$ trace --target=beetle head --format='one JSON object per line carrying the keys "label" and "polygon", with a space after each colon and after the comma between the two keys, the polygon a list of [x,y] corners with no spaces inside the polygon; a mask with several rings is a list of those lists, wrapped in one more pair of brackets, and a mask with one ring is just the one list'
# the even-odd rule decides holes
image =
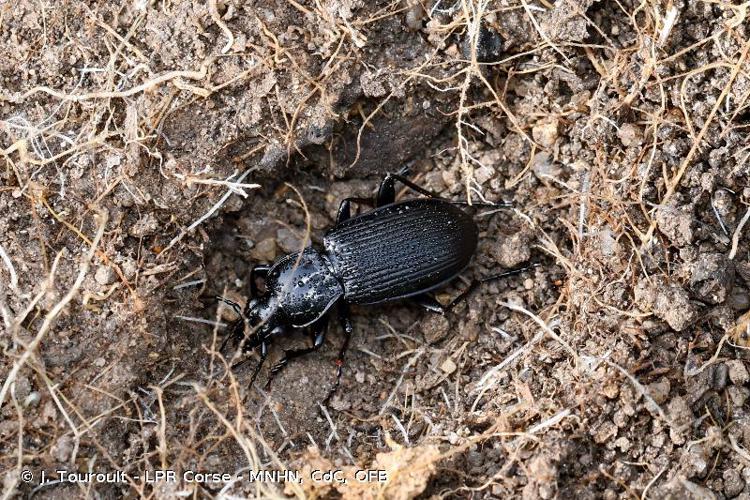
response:
{"label": "beetle head", "polygon": [[244,315],[248,326],[255,334],[259,338],[264,338],[268,336],[273,329],[277,326],[278,320],[278,313],[277,315],[278,305],[271,295],[253,299],[248,302]]}

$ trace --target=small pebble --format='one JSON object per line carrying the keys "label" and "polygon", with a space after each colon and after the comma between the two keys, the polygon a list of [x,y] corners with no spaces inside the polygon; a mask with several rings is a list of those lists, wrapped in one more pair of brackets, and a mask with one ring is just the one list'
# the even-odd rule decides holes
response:
{"label": "small pebble", "polygon": [[614,443],[614,446],[620,449],[622,452],[626,452],[630,449],[631,445],[630,441],[625,437],[624,436],[617,438]]}
{"label": "small pebble", "polygon": [[738,408],[743,407],[747,400],[750,395],[750,389],[743,387],[733,386],[728,387],[727,392],[731,401],[733,406]]}
{"label": "small pebble", "polygon": [[41,398],[40,393],[36,391],[31,391],[24,400],[23,405],[25,407],[33,407],[37,406]]}
{"label": "small pebble", "polygon": [[97,270],[95,274],[95,281],[101,285],[109,285],[115,281],[115,273],[110,266],[100,266]]}
{"label": "small pebble", "polygon": [[724,493],[730,498],[737,496],[742,492],[745,486],[745,483],[740,473],[735,469],[728,469],[723,472],[724,489]]}
{"label": "small pebble", "polygon": [[642,135],[643,135],[641,129],[637,125],[626,123],[620,127],[617,133],[618,137],[624,146],[636,145],[641,143]]}
{"label": "small pebble", "polygon": [[659,380],[655,382],[648,385],[648,393],[657,404],[662,404],[667,400],[671,388],[669,380],[665,376]]}
{"label": "small pebble", "polygon": [[448,437],[448,440],[451,445],[456,445],[459,441],[459,437],[457,433],[455,432],[451,432]]}
{"label": "small pebble", "polygon": [[725,363],[728,368],[728,374],[729,378],[734,385],[741,386],[745,385],[750,379],[748,372],[742,360],[730,360]]}
{"label": "small pebble", "polygon": [[424,10],[419,2],[413,2],[408,8],[406,12],[405,20],[407,25],[411,30],[416,31],[422,28],[422,21],[425,14]]}
{"label": "small pebble", "polygon": [[723,363],[716,365],[716,366],[713,372],[713,376],[712,385],[714,390],[721,391],[726,387],[727,383],[728,368],[726,364]]}
{"label": "small pebble", "polygon": [[447,374],[450,374],[456,371],[457,367],[457,366],[453,360],[449,357],[447,357],[440,366],[441,370]]}
{"label": "small pebble", "polygon": [[251,250],[250,253],[251,258],[256,261],[273,262],[276,257],[276,242],[274,238],[267,238],[257,243]]}
{"label": "small pebble", "polygon": [[276,236],[276,242],[283,252],[288,254],[290,253],[299,252],[302,247],[302,241],[298,238],[296,234],[286,227],[278,229]]}
{"label": "small pebble", "polygon": [[482,185],[495,176],[495,170],[488,166],[482,166],[479,168],[474,170],[474,178],[478,184]]}
{"label": "small pebble", "polygon": [[533,127],[532,132],[533,139],[543,147],[548,148],[553,146],[558,136],[558,124],[556,120],[536,125]]}

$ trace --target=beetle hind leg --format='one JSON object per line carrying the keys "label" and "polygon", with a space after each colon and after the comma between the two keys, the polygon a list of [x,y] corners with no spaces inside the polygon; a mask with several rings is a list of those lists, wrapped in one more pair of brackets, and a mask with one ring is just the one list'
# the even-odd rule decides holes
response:
{"label": "beetle hind leg", "polygon": [[517,275],[536,267],[536,265],[530,265],[496,274],[483,278],[473,280],[467,288],[445,305],[441,304],[435,297],[430,294],[417,295],[414,299],[416,303],[428,311],[444,315],[452,310],[456,306],[468,298],[470,294],[474,292],[480,285],[503,278]]}
{"label": "beetle hind leg", "polygon": [[362,205],[373,206],[373,201],[367,198],[355,197],[349,197],[341,201],[337,214],[336,220],[336,224],[340,223],[351,218],[351,203],[364,204]]}
{"label": "beetle hind leg", "polygon": [[425,294],[418,295],[413,298],[414,302],[427,311],[435,313],[444,315],[446,311],[445,310],[445,306],[441,303],[432,295],[428,293],[423,293]]}

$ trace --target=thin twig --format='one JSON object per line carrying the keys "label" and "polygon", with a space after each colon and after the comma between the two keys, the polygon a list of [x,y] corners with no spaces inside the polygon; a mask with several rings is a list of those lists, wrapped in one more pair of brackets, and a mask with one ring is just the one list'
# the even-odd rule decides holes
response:
{"label": "thin twig", "polygon": [[[159,257],[166,254],[167,250],[171,249],[174,245],[180,241],[188,234],[202,223],[213,215],[226,201],[231,195],[235,193],[234,189],[230,187],[224,195],[202,216],[194,222],[186,229],[181,231],[178,235],[170,241],[168,245],[159,253]],[[253,169],[246,169],[234,183],[241,183],[245,178]]]}
{"label": "thin twig", "polygon": [[221,50],[222,54],[226,54],[232,47],[234,43],[234,37],[232,31],[228,27],[221,17],[218,11],[216,0],[209,0],[209,9],[212,19],[220,28],[224,33],[227,39],[227,43],[225,45]]}
{"label": "thin twig", "polygon": [[10,276],[10,286],[13,291],[17,291],[18,287],[18,277],[12,262],[5,250],[2,244],[0,244],[0,257],[3,261],[9,272]]}
{"label": "thin twig", "polygon": [[733,260],[736,255],[738,246],[739,239],[741,235],[742,230],[750,218],[750,205],[745,214],[739,223],[733,234],[732,239],[732,244],[731,249],[728,256],[730,260]]}

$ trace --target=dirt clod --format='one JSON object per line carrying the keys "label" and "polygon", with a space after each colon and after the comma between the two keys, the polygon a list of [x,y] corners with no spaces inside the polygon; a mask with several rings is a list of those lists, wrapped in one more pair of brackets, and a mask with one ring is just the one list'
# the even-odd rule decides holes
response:
{"label": "dirt clod", "polygon": [[694,240],[693,227],[694,223],[691,214],[685,210],[667,206],[659,209],[656,214],[656,221],[661,232],[677,247],[682,247],[690,244]]}
{"label": "dirt clod", "polygon": [[549,148],[553,146],[558,136],[558,125],[557,121],[548,121],[534,126],[532,130],[532,134],[535,141],[539,143],[542,147]]}
{"label": "dirt clod", "polygon": [[701,299],[712,304],[716,304],[723,303],[731,292],[734,282],[735,271],[733,262],[722,254],[702,254],[694,264],[690,282],[693,292]]}
{"label": "dirt clod", "polygon": [[621,126],[618,130],[617,134],[623,145],[627,147],[633,145],[638,145],[642,139],[642,132],[641,128],[634,124],[626,123]]}
{"label": "dirt clod", "polygon": [[745,483],[739,471],[733,469],[729,469],[724,472],[722,477],[724,484],[724,493],[729,498],[733,498],[740,494],[745,489]]}
{"label": "dirt clod", "polygon": [[730,360],[725,363],[728,367],[728,374],[729,378],[734,385],[742,387],[750,380],[750,376],[743,360]]}
{"label": "dirt clod", "polygon": [[530,242],[530,238],[528,234],[521,232],[517,232],[503,238],[499,245],[493,248],[493,252],[498,262],[502,267],[510,269],[514,268],[523,263],[528,261],[531,255]]}
{"label": "dirt clod", "polygon": [[696,306],[691,302],[689,293],[680,285],[669,283],[665,280],[659,279],[654,282],[645,278],[638,283],[635,292],[635,300],[646,310],[651,309],[656,316],[667,322],[672,329],[679,332],[687,328],[697,318],[698,312]]}

